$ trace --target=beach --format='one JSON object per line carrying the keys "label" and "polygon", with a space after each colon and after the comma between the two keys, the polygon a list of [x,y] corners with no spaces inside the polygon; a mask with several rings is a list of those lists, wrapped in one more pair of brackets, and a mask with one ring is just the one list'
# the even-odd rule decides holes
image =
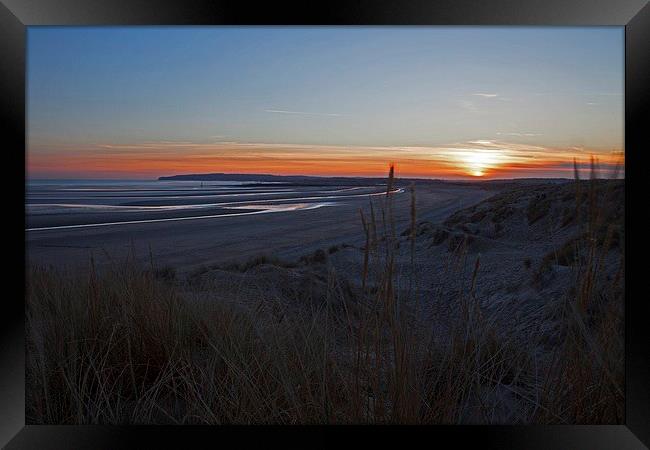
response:
{"label": "beach", "polygon": [[[145,263],[153,256],[158,264],[172,266],[181,272],[201,266],[267,254],[285,258],[295,258],[318,249],[344,243],[358,245],[363,239],[359,210],[368,211],[371,202],[385,195],[386,186],[310,186],[243,188],[234,186],[200,187],[200,183],[162,183],[150,182],[143,187],[119,185],[110,189],[122,189],[119,199],[105,187],[86,188],[77,186],[73,189],[98,189],[90,200],[86,191],[75,191],[75,198],[71,199],[69,187],[49,188],[47,192],[35,191],[26,207],[28,211],[26,238],[28,261],[34,263],[79,267],[86,266],[91,256],[100,264],[111,259],[119,259],[134,249],[138,259]],[[417,187],[418,205],[422,220],[440,221],[456,210],[470,205],[495,193],[479,185],[460,185],[432,182]],[[408,197],[401,186],[394,195],[396,216],[407,219]],[[96,205],[105,205],[102,209],[82,206],[92,201]],[[70,207],[57,209],[52,206],[63,201]],[[166,205],[171,208],[158,210],[145,207]],[[212,206],[216,203],[231,203],[223,206]],[[30,203],[44,206],[35,207]]]}

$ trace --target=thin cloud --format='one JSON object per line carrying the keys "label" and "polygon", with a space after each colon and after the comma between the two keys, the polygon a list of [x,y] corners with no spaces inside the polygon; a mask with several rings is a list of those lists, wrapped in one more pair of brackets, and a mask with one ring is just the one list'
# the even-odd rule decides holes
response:
{"label": "thin cloud", "polygon": [[294,111],[290,110],[272,109],[266,109],[263,111],[268,113],[285,114],[298,115],[319,116],[323,116],[336,117],[341,116],[341,114],[335,113],[324,113],[316,112]]}
{"label": "thin cloud", "polygon": [[597,93],[586,93],[583,95],[592,96],[621,96],[623,95],[622,91],[621,93],[609,92],[599,92]]}
{"label": "thin cloud", "polygon": [[474,93],[471,95],[487,98],[493,98],[498,97],[498,94],[494,93]]}
{"label": "thin cloud", "polygon": [[498,132],[495,134],[500,135],[506,136],[527,137],[532,137],[541,136],[544,134],[538,133],[530,133],[510,132]]}

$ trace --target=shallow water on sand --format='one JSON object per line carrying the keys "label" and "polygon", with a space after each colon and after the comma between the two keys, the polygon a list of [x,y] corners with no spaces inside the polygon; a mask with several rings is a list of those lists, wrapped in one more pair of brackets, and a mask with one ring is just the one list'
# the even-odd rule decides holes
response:
{"label": "shallow water on sand", "polygon": [[27,231],[41,231],[59,229],[125,225],[139,223],[197,220],[210,218],[296,211],[335,206],[352,199],[385,194],[385,186],[348,186],[330,185],[312,186],[290,185],[277,183],[172,181],[104,180],[30,180],[26,187]]}

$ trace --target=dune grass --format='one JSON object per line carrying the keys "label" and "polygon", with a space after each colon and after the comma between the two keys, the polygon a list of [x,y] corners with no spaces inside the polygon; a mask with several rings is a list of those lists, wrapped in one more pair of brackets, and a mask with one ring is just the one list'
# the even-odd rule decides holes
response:
{"label": "dune grass", "polygon": [[[71,274],[40,267],[29,267],[26,300],[27,336],[27,422],[34,424],[354,424],[565,423],[623,423],[622,267],[611,281],[604,276],[603,256],[610,246],[598,244],[596,198],[585,224],[587,239],[575,265],[575,284],[566,297],[548,305],[556,325],[552,332],[541,332],[541,325],[507,320],[508,313],[485,310],[474,292],[481,269],[480,256],[470,261],[471,273],[458,269],[469,256],[461,247],[454,255],[449,286],[458,293],[450,315],[433,318],[420,311],[424,301],[412,280],[418,275],[413,261],[417,236],[415,190],[411,188],[410,229],[411,269],[405,284],[396,268],[398,243],[392,209],[393,170],[391,166],[386,199],[360,215],[366,244],[363,248],[361,291],[353,300],[343,292],[341,279],[329,265],[327,297],[322,303],[277,312],[273,299],[261,295],[253,308],[242,308],[219,301],[219,293],[198,297],[182,289],[172,276],[157,276],[158,271],[138,266],[133,258],[99,272],[92,262],[88,274]],[[577,202],[582,201],[581,182],[577,181]]]}

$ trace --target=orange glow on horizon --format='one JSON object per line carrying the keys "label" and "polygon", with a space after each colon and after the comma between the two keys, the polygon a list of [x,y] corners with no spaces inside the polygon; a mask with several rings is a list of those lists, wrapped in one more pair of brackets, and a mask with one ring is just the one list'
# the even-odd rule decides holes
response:
{"label": "orange glow on horizon", "polygon": [[622,151],[606,152],[572,148],[565,149],[486,141],[477,141],[445,147],[351,147],[283,144],[227,143],[200,144],[162,141],[126,145],[52,146],[40,145],[27,152],[27,169],[30,177],[47,178],[155,178],[163,176],[198,173],[256,173],[284,175],[345,176],[385,177],[389,161],[394,161],[400,177],[421,178],[505,178],[538,176],[573,177],[573,158],[577,158],[580,164],[587,164],[591,153],[595,155],[602,169],[609,170],[624,161]]}

